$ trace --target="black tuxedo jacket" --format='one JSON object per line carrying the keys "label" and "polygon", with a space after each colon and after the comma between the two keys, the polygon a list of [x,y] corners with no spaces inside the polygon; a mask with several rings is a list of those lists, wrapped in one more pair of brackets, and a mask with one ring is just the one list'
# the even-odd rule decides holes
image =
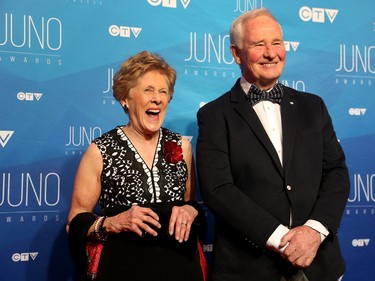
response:
{"label": "black tuxedo jacket", "polygon": [[[274,147],[255,112],[248,102],[238,80],[231,90],[215,100],[202,107],[197,114],[199,130],[197,145],[197,167],[200,186],[204,201],[216,216],[216,230],[211,278],[215,281],[257,281],[280,280],[280,276],[291,274],[296,270],[278,254],[265,248],[265,243],[280,223],[291,228],[302,225],[309,219],[320,221],[331,233],[321,245],[314,262],[304,271],[310,281],[337,280],[345,270],[345,264],[341,254],[336,233],[338,229],[350,190],[349,178],[344,154],[335,134],[332,122],[324,103],[320,97],[284,87],[284,97],[281,103],[283,158],[282,166]],[[293,217],[290,223],[290,213]]]}

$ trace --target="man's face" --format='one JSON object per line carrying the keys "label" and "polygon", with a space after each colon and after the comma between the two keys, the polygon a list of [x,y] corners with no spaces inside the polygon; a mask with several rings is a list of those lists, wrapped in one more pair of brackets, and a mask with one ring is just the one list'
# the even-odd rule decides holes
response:
{"label": "man's face", "polygon": [[242,48],[232,45],[231,50],[236,62],[240,65],[242,74],[247,81],[255,84],[261,89],[266,90],[274,86],[281,75],[285,64],[286,53],[282,36],[282,31],[278,23],[273,19],[267,16],[260,16],[252,20],[246,21],[243,25],[243,29]]}

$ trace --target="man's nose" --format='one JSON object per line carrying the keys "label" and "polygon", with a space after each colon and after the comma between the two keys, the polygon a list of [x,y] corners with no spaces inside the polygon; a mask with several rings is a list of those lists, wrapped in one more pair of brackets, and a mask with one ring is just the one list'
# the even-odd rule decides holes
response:
{"label": "man's nose", "polygon": [[277,53],[274,47],[275,46],[270,45],[266,45],[265,47],[264,56],[266,57],[273,58],[275,57]]}

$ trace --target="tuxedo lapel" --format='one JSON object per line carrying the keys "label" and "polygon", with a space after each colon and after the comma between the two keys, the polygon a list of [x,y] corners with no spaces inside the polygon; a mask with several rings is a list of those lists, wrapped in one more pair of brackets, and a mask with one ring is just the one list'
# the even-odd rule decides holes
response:
{"label": "tuxedo lapel", "polygon": [[298,117],[297,114],[297,109],[298,103],[296,98],[288,88],[283,87],[284,91],[284,96],[280,106],[281,106],[282,131],[283,139],[283,162],[284,172],[288,171],[292,160],[293,153],[295,142],[295,137]]}
{"label": "tuxedo lapel", "polygon": [[247,100],[244,92],[238,80],[234,86],[231,91],[231,102],[234,109],[243,119],[254,133],[257,138],[262,144],[265,148],[267,152],[268,152],[275,163],[280,173],[283,174],[283,169],[280,161],[276,151],[274,147],[258,117],[256,113]]}

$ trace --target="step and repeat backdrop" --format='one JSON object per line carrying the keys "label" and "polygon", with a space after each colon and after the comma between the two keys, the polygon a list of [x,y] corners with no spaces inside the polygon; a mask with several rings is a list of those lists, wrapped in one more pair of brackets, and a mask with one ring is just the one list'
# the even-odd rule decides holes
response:
{"label": "step and repeat backdrop", "polygon": [[[337,135],[346,153],[351,179],[351,192],[343,218],[339,234],[348,268],[343,280],[367,281],[375,278],[375,92],[375,5],[373,0],[314,1],[230,0],[139,0],[135,1],[107,0],[1,0],[0,5],[0,253],[0,280],[22,281],[27,280],[50,281],[73,280],[74,268],[69,256],[65,225],[69,210],[74,178],[79,161],[91,140],[118,125],[127,123],[127,117],[112,96],[112,78],[122,62],[139,51],[148,50],[161,54],[177,71],[178,75],[174,97],[170,105],[164,126],[176,131],[189,138],[195,148],[197,136],[196,112],[201,106],[225,92],[234,84],[240,73],[229,51],[229,26],[233,19],[242,13],[260,7],[269,8],[282,25],[287,53],[287,62],[281,82],[290,87],[320,95],[325,100],[334,122]],[[204,249],[209,261],[212,253],[213,221],[212,214],[207,210],[209,227]]]}

